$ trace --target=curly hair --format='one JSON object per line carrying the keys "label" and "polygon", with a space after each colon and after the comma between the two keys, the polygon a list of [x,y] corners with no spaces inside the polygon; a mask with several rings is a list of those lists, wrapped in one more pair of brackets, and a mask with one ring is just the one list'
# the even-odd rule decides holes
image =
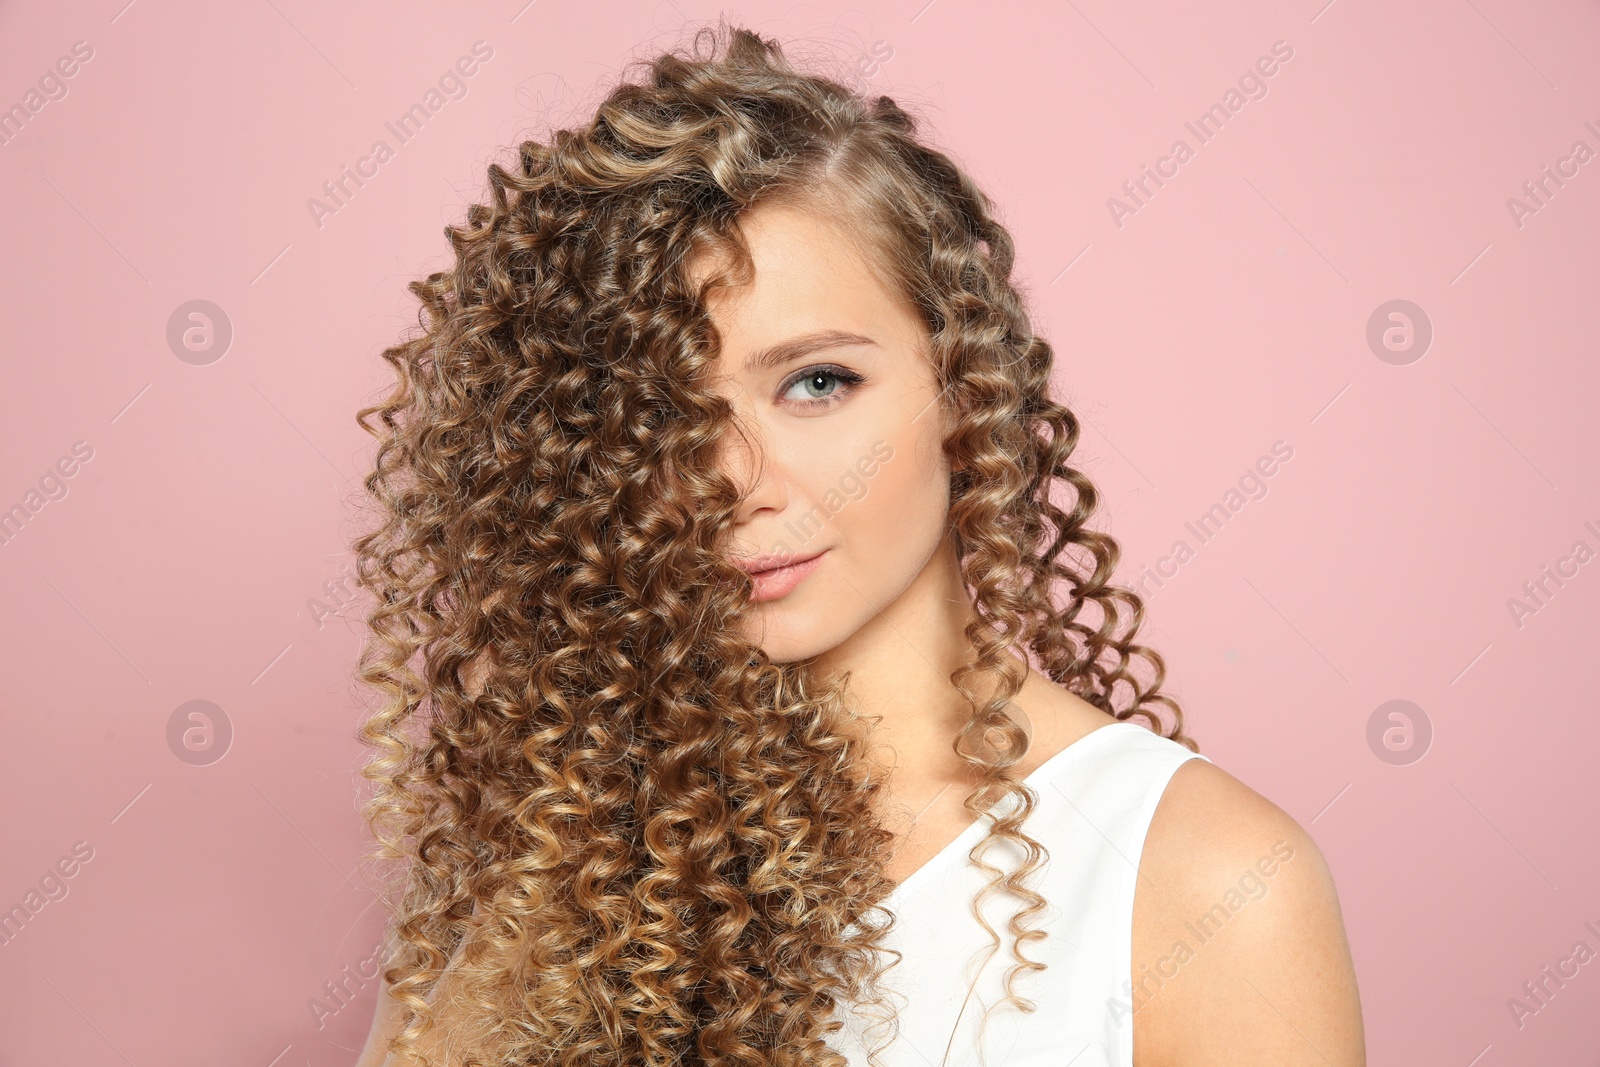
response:
{"label": "curly hair", "polygon": [[[1021,828],[1038,797],[1010,773],[1029,740],[1005,709],[1030,665],[1116,719],[1135,718],[1191,749],[1159,655],[1132,640],[1145,615],[1137,593],[1108,583],[1120,554],[1115,540],[1085,527],[1098,499],[1089,479],[1068,464],[1080,436],[1076,417],[1048,396],[1053,358],[1012,283],[1013,243],[985,196],[951,159],[916,137],[917,121],[893,101],[796,68],[773,40],[723,24],[698,30],[689,45],[630,65],[587,125],[520,143],[515,171],[488,165],[489,198],[445,230],[456,262],[412,284],[421,332],[382,352],[398,379],[389,395],[356,415],[379,444],[365,484],[381,520],[353,543],[360,584],[374,596],[356,676],[378,696],[356,736],[375,751],[360,772],[374,787],[362,809],[393,879],[385,978],[406,1019],[391,1048],[412,1053],[445,1013],[469,1064],[844,1065],[827,1041],[839,1006],[882,1002],[891,884],[883,872],[896,838],[877,817],[862,714],[849,701],[848,677],[824,679],[802,662],[777,664],[736,629],[751,583],[725,556],[739,491],[715,463],[734,410],[712,387],[719,345],[706,295],[752,269],[738,220],[762,203],[809,205],[849,219],[925,322],[948,422],[942,445],[953,462],[949,518],[976,618],[964,631],[974,654],[950,679],[971,705],[971,719],[951,745],[983,777],[965,805],[990,831],[968,857],[986,872],[983,895],[1005,888],[1027,902],[1011,922],[1017,960],[1004,978],[1008,1001],[1018,972],[1044,968],[1021,951],[1047,902],[1025,884],[1045,853]],[[982,860],[996,837],[1022,845],[1028,860],[1008,873]],[[696,280],[688,264],[717,249],[731,258],[730,272]],[[968,683],[976,671],[1002,681],[986,699]],[[999,735],[1005,744],[979,755],[970,742]],[[1130,669],[1138,656],[1154,668],[1147,686]]]}

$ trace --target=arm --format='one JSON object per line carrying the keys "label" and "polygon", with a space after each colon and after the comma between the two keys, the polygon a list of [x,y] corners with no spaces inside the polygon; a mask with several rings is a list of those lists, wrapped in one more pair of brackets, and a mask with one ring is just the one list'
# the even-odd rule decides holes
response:
{"label": "arm", "polygon": [[[405,1013],[404,1007],[392,997],[388,982],[380,980],[378,1000],[372,1025],[364,1047],[354,1067],[420,1067],[420,1062],[409,1055],[389,1054],[388,1041],[402,1030]],[[447,1051],[444,1040],[453,1030],[449,1011],[441,1011],[435,1025],[420,1040],[420,1051],[428,1057],[433,1067],[458,1067]],[[464,689],[469,697],[478,695],[482,690],[489,666],[481,652],[462,671]],[[434,994],[429,999],[435,1006],[446,1001],[437,994],[445,988],[451,970],[447,967],[445,976],[436,985]]]}
{"label": "arm", "polygon": [[[392,996],[388,983],[381,980],[377,1007],[368,1037],[355,1067],[421,1067],[422,1061],[408,1054],[389,1054],[388,1041],[402,1030],[405,1008]],[[419,1050],[428,1057],[430,1067],[460,1067],[462,1050],[458,1041],[452,1040],[458,1028],[449,1009],[438,1009],[439,1004],[447,1002],[447,998],[439,995],[450,975],[448,969],[427,1000],[437,1008],[436,1024],[424,1034],[419,1043]]]}
{"label": "arm", "polygon": [[380,981],[377,1009],[366,1042],[354,1067],[385,1067],[390,1058],[386,1050],[388,1040],[400,1030],[403,1013],[400,1005],[392,998],[387,982]]}
{"label": "arm", "polygon": [[1333,879],[1323,856],[1308,834],[1282,810],[1209,762],[1192,759],[1177,770],[1155,812],[1139,868],[1133,941],[1135,1067],[1366,1067],[1364,1035],[1356,980]]}

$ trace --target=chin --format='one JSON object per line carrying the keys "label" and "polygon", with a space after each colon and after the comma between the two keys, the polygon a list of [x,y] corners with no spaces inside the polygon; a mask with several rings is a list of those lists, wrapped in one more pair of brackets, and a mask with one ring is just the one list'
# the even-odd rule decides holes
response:
{"label": "chin", "polygon": [[815,642],[789,637],[777,638],[769,636],[762,638],[752,635],[751,642],[761,648],[774,664],[788,664],[808,659],[831,647],[819,642]]}
{"label": "chin", "polygon": [[809,659],[836,647],[847,635],[836,632],[837,624],[827,625],[812,617],[790,613],[778,613],[782,620],[765,615],[756,604],[752,609],[751,622],[746,625],[745,632],[748,640],[762,649],[773,663],[786,664]]}

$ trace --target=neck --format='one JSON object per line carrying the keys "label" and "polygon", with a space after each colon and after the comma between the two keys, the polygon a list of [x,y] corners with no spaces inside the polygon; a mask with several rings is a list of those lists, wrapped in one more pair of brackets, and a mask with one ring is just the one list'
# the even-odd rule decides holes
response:
{"label": "neck", "polygon": [[[949,680],[952,673],[973,655],[963,629],[977,616],[961,580],[953,537],[947,534],[909,588],[847,640],[816,659],[815,668],[823,678],[834,678],[848,671],[850,696],[861,713],[879,719],[868,734],[869,760],[891,774],[892,792],[912,800],[950,784],[971,785],[976,776],[953,750],[954,739],[971,714],[967,701]],[[997,689],[997,679],[972,676],[967,683],[983,696]]]}

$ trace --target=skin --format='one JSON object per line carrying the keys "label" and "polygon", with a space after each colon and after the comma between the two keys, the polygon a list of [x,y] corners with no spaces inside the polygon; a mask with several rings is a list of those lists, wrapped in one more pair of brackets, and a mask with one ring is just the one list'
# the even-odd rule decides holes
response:
{"label": "skin", "polygon": [[[786,597],[750,606],[747,632],[778,663],[810,658],[823,673],[850,670],[853,695],[880,720],[868,740],[872,762],[888,776],[886,824],[901,829],[889,876],[899,882],[948,845],[972,820],[962,801],[976,779],[950,747],[968,706],[947,679],[967,654],[962,629],[972,616],[947,523],[951,471],[940,447],[942,409],[923,327],[912,306],[888,288],[834,220],[796,207],[768,205],[751,212],[742,225],[757,267],[750,286],[717,295],[710,308],[722,341],[719,389],[735,407],[745,431],[725,448],[721,466],[745,491],[730,550],[735,556],[824,554],[817,569]],[[1230,775],[1204,760],[1190,760],[1175,773],[1156,808],[1139,863],[1132,932],[1133,979],[1150,970],[1171,975],[1174,945],[1186,940],[1194,954],[1135,1008],[1132,1017],[1135,1067],[1364,1066],[1365,1052],[1358,992],[1333,880],[1316,844],[1290,816]],[[1116,720],[1031,669],[1012,709],[1031,741],[1012,773],[1020,777],[1086,734]],[[1233,913],[1215,936],[1201,944],[1186,925],[1226,897],[1276,844],[1294,855],[1261,880],[1267,892]],[[822,331],[839,331],[871,340],[798,353],[775,366],[752,366],[752,356],[778,343]],[[385,989],[360,1067],[403,1064],[379,1054],[384,1039],[399,1023]],[[849,478],[866,456],[878,460],[863,490]],[[438,1041],[429,1052],[452,1063]],[[839,370],[864,379],[851,385]]]}

